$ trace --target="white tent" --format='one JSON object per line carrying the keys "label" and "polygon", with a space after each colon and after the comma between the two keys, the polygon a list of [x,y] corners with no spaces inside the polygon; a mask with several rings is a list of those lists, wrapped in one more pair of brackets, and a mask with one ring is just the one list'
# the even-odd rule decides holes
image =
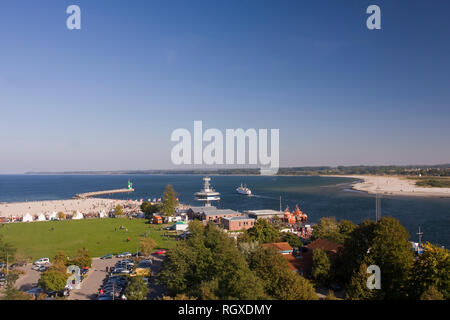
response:
{"label": "white tent", "polygon": [[26,222],[32,222],[33,220],[33,218],[30,213],[26,213],[23,217],[23,220],[21,221]]}
{"label": "white tent", "polygon": [[101,210],[103,211],[99,211],[99,217],[101,218],[105,218],[107,215],[105,211],[106,210]]}
{"label": "white tent", "polygon": [[44,214],[42,213],[41,212],[38,216],[38,219],[36,220],[41,221],[46,221],[46,218]]}
{"label": "white tent", "polygon": [[53,212],[49,215],[49,220],[57,220],[57,214],[55,211]]}
{"label": "white tent", "polygon": [[77,211],[76,214],[73,215],[72,219],[75,220],[79,220],[84,218],[83,214],[81,212]]}

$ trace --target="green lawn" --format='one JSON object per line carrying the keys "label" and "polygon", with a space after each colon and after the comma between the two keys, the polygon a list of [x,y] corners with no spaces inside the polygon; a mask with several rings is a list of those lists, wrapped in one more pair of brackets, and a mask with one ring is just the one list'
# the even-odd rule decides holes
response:
{"label": "green lawn", "polygon": [[[109,253],[115,254],[127,251],[132,253],[137,251],[139,240],[146,233],[157,242],[159,248],[163,248],[167,249],[173,247],[176,242],[172,239],[168,239],[163,236],[165,225],[153,225],[147,224],[145,219],[135,219],[131,220],[124,218],[119,218],[115,219],[95,219],[39,222],[25,223],[17,223],[5,224],[0,227],[0,235],[4,236],[5,241],[12,243],[18,250],[21,255],[29,256],[35,259],[43,257],[48,257],[53,258],[58,251],[65,251],[69,256],[74,254],[78,248],[84,247],[88,248],[93,257],[99,257]],[[130,239],[129,243],[127,240],[128,236]],[[122,225],[124,229],[120,229]]]}

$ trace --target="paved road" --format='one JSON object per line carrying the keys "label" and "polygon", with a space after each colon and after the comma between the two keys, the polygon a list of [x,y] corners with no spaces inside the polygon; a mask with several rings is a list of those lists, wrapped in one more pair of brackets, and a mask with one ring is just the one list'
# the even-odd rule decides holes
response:
{"label": "paved road", "polygon": [[122,259],[116,258],[108,259],[104,260],[97,258],[93,258],[93,264],[87,275],[81,284],[81,288],[76,290],[72,290],[69,297],[69,300],[92,300],[96,299],[99,289],[104,279],[107,275],[106,270],[106,266],[111,267],[115,265],[117,261]]}
{"label": "paved road", "polygon": [[160,285],[157,285],[155,282],[156,275],[158,274],[161,268],[162,262],[164,260],[164,256],[153,256],[151,257],[152,263],[151,269],[152,273],[152,277],[150,280],[149,286],[150,290],[149,294],[147,298],[149,300],[153,300],[162,296],[165,292],[164,288]]}
{"label": "paved road", "polygon": [[20,276],[18,280],[16,281],[15,286],[18,289],[23,291],[27,291],[36,286],[37,286],[37,283],[40,278],[41,274],[42,273],[34,270],[32,270],[33,264],[28,264],[24,267],[20,268],[21,270],[25,271],[25,274]]}

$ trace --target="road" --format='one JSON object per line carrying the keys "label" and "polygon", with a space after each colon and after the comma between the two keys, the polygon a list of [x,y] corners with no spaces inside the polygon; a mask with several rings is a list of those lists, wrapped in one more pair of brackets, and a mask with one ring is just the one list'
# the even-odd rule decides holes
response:
{"label": "road", "polygon": [[149,287],[150,289],[149,294],[147,298],[149,300],[153,300],[162,296],[165,292],[164,288],[160,285],[157,285],[155,279],[161,268],[162,262],[164,260],[164,256],[153,256],[151,257],[152,263],[151,270],[152,274],[152,278],[150,280]]}
{"label": "road", "polygon": [[16,281],[15,286],[18,289],[23,291],[27,291],[36,286],[39,279],[40,279],[41,273],[32,269],[34,265],[32,264],[28,264],[24,267],[20,268],[20,270],[24,270],[25,274],[20,276],[18,280]]}
{"label": "road", "polygon": [[87,275],[81,284],[81,288],[76,290],[72,290],[69,297],[69,300],[92,300],[96,299],[99,289],[104,279],[107,275],[106,271],[106,267],[112,267],[121,259],[117,258],[107,259],[103,260],[99,258],[93,258],[93,262],[92,267],[89,271]]}

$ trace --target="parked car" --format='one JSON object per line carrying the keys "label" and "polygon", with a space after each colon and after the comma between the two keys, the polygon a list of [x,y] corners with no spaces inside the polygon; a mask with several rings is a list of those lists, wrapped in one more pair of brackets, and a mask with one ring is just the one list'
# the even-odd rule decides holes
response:
{"label": "parked car", "polygon": [[43,265],[36,265],[38,266],[34,266],[32,269],[39,272],[43,272],[47,270],[49,268]]}
{"label": "parked car", "polygon": [[7,267],[6,263],[0,263],[0,269],[6,268]]}
{"label": "parked car", "polygon": [[25,292],[28,294],[36,296],[39,294],[44,292],[45,291],[41,288],[39,287],[35,287]]}
{"label": "parked car", "polygon": [[119,258],[131,257],[133,255],[129,252],[124,252],[122,253],[117,255],[116,257]]}
{"label": "parked car", "polygon": [[103,256],[102,255],[101,259],[112,259],[113,257],[113,255],[111,254],[107,254]]}
{"label": "parked car", "polygon": [[48,258],[42,258],[34,262],[35,265],[39,265],[50,264],[50,259]]}
{"label": "parked car", "polygon": [[162,255],[166,253],[166,250],[164,249],[158,249],[160,250],[156,250],[153,254],[154,255]]}
{"label": "parked car", "polygon": [[133,253],[132,256],[135,257],[143,257],[144,255],[140,252],[135,252],[137,253]]}

